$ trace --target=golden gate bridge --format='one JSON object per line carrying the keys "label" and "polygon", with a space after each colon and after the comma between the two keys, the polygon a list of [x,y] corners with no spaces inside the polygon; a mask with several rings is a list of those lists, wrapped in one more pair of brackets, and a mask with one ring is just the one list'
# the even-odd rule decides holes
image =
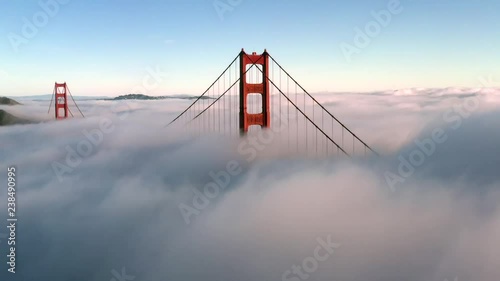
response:
{"label": "golden gate bridge", "polygon": [[[289,150],[303,151],[320,156],[340,155],[348,157],[378,155],[376,151],[358,136],[320,103],[308,92],[265,50],[262,54],[253,53],[248,55],[243,49],[209,87],[184,110],[175,117],[166,127],[175,126],[185,128],[198,135],[206,134],[215,132],[225,136],[243,136],[274,128],[280,128],[280,134],[286,135],[286,142]],[[67,96],[68,92],[72,98],[66,83],[62,84],[56,83],[54,89],[56,119],[67,119],[69,110]]]}

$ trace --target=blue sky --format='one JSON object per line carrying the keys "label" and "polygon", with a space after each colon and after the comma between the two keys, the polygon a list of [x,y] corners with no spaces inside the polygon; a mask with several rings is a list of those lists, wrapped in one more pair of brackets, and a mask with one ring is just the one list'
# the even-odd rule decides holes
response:
{"label": "blue sky", "polygon": [[[3,0],[0,5],[0,95],[30,95],[51,93],[54,81],[66,81],[75,95],[116,95],[129,93],[132,88],[141,83],[147,68],[158,68],[169,75],[159,87],[147,94],[200,94],[220,73],[242,48],[248,51],[262,52],[266,48],[308,91],[363,91],[421,87],[479,86],[479,77],[492,77],[500,81],[500,0],[400,0],[402,12],[391,15],[391,22],[372,37],[369,45],[362,48],[348,61],[341,48],[342,44],[354,46],[355,28],[363,30],[374,18],[371,11],[388,10],[388,3],[395,0],[356,0],[348,1],[326,0],[307,1],[291,0],[221,0],[217,3],[234,4],[220,16],[211,0],[60,0],[25,1]],[[39,24],[31,39],[23,34],[24,18],[31,22],[41,13],[47,15],[48,22]],[[57,3],[58,11],[49,16],[39,3]],[[12,44],[14,38],[24,38],[24,42]],[[500,86],[497,82],[489,86]]]}

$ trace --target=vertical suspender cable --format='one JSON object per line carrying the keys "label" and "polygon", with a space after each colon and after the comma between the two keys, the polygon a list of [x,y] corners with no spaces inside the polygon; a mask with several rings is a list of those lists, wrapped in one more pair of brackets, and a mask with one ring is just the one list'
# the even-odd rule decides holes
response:
{"label": "vertical suspender cable", "polygon": [[[287,106],[287,123],[288,128],[287,131],[288,149],[290,152],[290,135],[291,137],[290,130],[290,104],[288,101]],[[291,96],[290,95],[289,90],[289,78],[287,75],[287,97]]]}
{"label": "vertical suspender cable", "polygon": [[53,92],[51,97],[51,101],[49,107],[47,115],[48,114],[50,113],[51,106],[52,108],[52,103],[54,99],[55,95],[56,87],[54,87]]}

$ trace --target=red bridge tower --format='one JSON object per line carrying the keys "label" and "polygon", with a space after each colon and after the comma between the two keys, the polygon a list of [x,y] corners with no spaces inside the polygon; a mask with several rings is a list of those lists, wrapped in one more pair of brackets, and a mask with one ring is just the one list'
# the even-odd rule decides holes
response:
{"label": "red bridge tower", "polygon": [[55,95],[55,115],[56,119],[64,119],[68,118],[68,105],[67,94],[68,90],[67,88],[67,84],[65,83],[60,84],[56,82],[55,85],[54,91]]}
{"label": "red bridge tower", "polygon": [[[250,126],[254,125],[258,125],[264,128],[270,128],[271,124],[270,103],[269,70],[269,55],[266,50],[261,55],[257,55],[255,52],[251,55],[244,53],[246,52],[242,49],[240,56],[240,111],[239,115],[240,123],[240,133],[245,135],[248,131]],[[248,113],[247,107],[248,97],[249,94],[260,94],[262,98],[262,109],[261,113],[253,114]],[[262,83],[254,84],[247,83],[247,65],[251,65],[255,67],[258,65],[262,65]]]}

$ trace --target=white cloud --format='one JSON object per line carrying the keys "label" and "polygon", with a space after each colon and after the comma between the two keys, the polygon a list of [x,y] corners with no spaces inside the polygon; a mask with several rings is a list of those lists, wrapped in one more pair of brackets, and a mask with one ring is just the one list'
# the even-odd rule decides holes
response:
{"label": "white cloud", "polygon": [[[190,139],[177,130],[163,128],[188,101],[131,102],[124,110],[131,112],[123,121],[111,108],[112,102],[96,101],[81,102],[82,111],[96,108],[87,118],[3,128],[0,132],[2,162],[0,167],[17,164],[20,188],[18,193],[20,221],[19,260],[23,265],[13,280],[68,280],[76,276],[82,280],[111,280],[111,270],[126,268],[126,273],[141,280],[281,280],[284,271],[303,262],[316,246],[318,237],[332,236],[342,246],[311,275],[308,280],[443,280],[455,275],[460,280],[499,280],[500,217],[499,141],[500,113],[494,109],[499,104],[500,90],[486,90],[477,94],[487,100],[449,139],[396,193],[389,192],[382,173],[394,167],[398,155],[413,149],[413,138],[425,136],[435,126],[443,126],[442,113],[462,100],[467,91],[419,89],[404,94],[376,93],[317,94],[318,99],[356,132],[385,153],[380,159],[369,158],[366,162],[290,160],[263,155],[251,163],[232,149],[240,140],[220,140],[209,137]],[[244,172],[232,178],[228,187],[189,225],[185,224],[178,205],[192,201],[192,188],[201,188],[210,180],[209,171],[221,171],[230,160],[239,161]],[[64,159],[66,145],[75,147],[84,137],[81,131],[95,129],[104,117],[113,121],[115,128],[74,171],[66,175],[63,182],[58,181],[51,167],[52,162]],[[11,107],[16,113],[44,119],[45,103],[31,102],[21,107]],[[6,202],[1,200],[0,208],[6,208]]]}

